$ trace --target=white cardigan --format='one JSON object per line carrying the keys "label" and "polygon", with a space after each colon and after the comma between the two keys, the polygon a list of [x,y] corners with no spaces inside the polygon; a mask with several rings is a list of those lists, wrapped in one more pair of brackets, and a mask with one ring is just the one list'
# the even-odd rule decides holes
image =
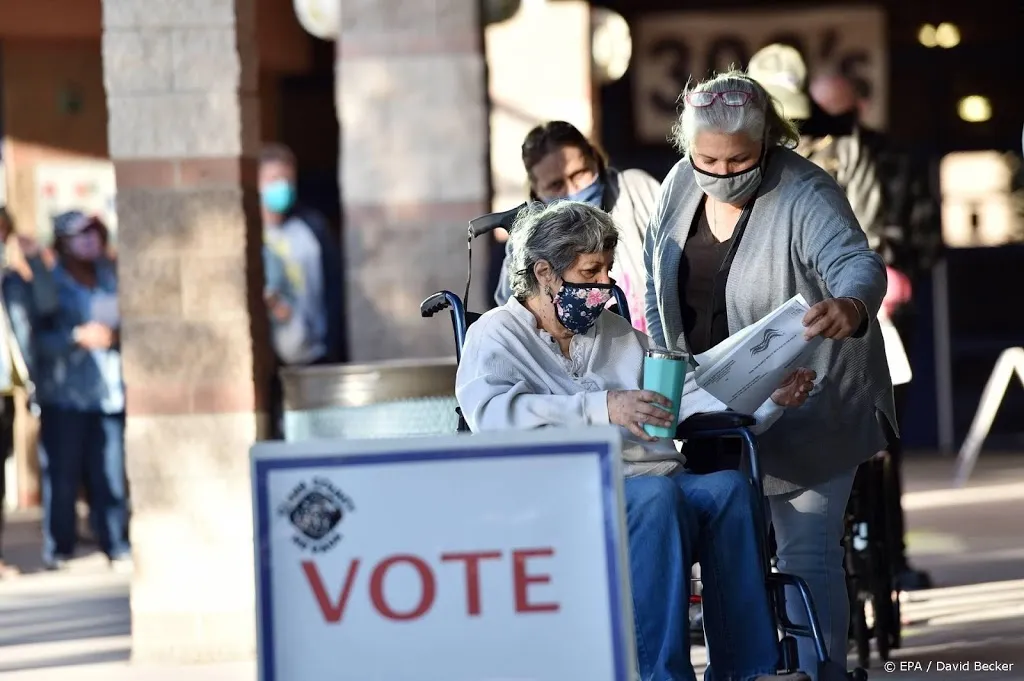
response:
{"label": "white cardigan", "polygon": [[[586,334],[573,336],[570,346],[571,360],[562,354],[555,338],[538,328],[534,315],[513,297],[504,306],[487,312],[469,328],[456,380],[456,395],[466,421],[473,432],[550,427],[600,425],[609,423],[607,391],[641,389],[643,365],[649,339],[616,314],[605,311]],[[670,439],[649,443],[640,440],[621,427],[626,475],[667,474],[679,468],[683,458]],[[690,373],[685,382],[679,421],[697,413],[726,410],[726,405],[697,386]],[[754,415],[759,424],[751,429],[758,433],[769,427],[784,410],[769,399]]]}

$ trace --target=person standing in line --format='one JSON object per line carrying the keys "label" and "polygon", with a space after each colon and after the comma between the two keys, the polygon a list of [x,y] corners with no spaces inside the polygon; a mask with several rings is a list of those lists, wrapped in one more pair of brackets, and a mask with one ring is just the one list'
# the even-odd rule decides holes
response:
{"label": "person standing in line", "polygon": [[[278,366],[308,366],[341,362],[344,358],[344,338],[340,248],[329,232],[325,217],[297,202],[296,189],[297,164],[293,152],[283,145],[271,144],[264,147],[259,164],[259,184],[264,238],[263,257],[265,275],[264,296],[271,327],[271,340]],[[271,386],[271,418],[274,437],[282,437],[282,390],[276,367]]]}
{"label": "person standing in line", "polygon": [[[522,146],[522,158],[529,180],[530,200],[549,204],[558,200],[573,200],[583,202],[608,212],[618,228],[620,236],[612,276],[625,294],[633,327],[646,332],[644,309],[645,274],[643,262],[643,241],[659,189],[659,182],[640,169],[619,170],[610,166],[604,153],[574,126],[564,121],[551,121],[540,125],[529,132]],[[503,305],[512,297],[507,268],[511,258],[511,239],[506,244],[506,250],[495,298],[497,305]]]}
{"label": "person standing in line", "polygon": [[3,561],[3,530],[6,493],[6,463],[14,450],[14,432],[16,408],[15,396],[17,387],[24,390],[31,406],[34,399],[34,389],[32,381],[32,346],[31,319],[38,310],[55,310],[57,304],[55,284],[49,270],[54,264],[51,252],[40,249],[35,241],[16,233],[14,222],[4,207],[0,206],[0,322],[0,579],[16,576],[19,570]]}
{"label": "person standing in line", "polygon": [[97,219],[74,210],[54,217],[55,250],[58,258],[52,274],[56,284],[58,304],[56,311],[38,310],[33,321],[37,397],[41,413],[41,446],[39,451],[43,502],[43,560],[48,569],[61,569],[73,555],[77,539],[75,506],[80,485],[85,482],[93,534],[115,570],[130,570],[132,564],[127,533],[127,498],[124,450],[125,398],[119,340],[118,280],[115,267],[104,255],[102,227]]}

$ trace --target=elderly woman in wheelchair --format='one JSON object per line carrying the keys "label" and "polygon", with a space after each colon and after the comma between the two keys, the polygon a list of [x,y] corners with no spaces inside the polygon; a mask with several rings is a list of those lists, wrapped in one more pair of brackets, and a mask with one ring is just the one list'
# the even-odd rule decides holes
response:
{"label": "elderly woman in wheelchair", "polygon": [[[691,566],[698,557],[702,565],[704,609],[711,666],[707,679],[808,679],[802,672],[776,676],[779,658],[778,635],[760,558],[753,489],[744,475],[732,470],[703,475],[688,474],[674,442],[651,438],[643,431],[643,423],[675,428],[674,415],[657,405],[671,405],[666,397],[640,389],[647,338],[616,314],[601,314],[613,292],[609,274],[617,241],[615,226],[605,213],[586,204],[564,201],[544,207],[536,204],[521,212],[512,231],[513,247],[510,281],[514,295],[507,304],[485,314],[468,329],[455,389],[463,415],[473,432],[613,423],[624,429],[625,492],[637,649],[641,678],[647,681],[691,681],[695,678],[688,651],[688,607]],[[801,405],[812,386],[813,372],[799,368],[755,414],[755,432],[769,427],[787,407]],[[725,406],[687,378],[681,403],[680,421],[695,413],[724,410]]]}

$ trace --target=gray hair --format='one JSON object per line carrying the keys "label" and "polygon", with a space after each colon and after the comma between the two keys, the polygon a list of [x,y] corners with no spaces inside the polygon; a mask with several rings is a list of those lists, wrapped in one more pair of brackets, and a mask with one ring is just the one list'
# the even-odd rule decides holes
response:
{"label": "gray hair", "polygon": [[579,255],[603,252],[616,249],[618,241],[617,229],[611,217],[600,209],[581,202],[559,200],[547,205],[537,202],[531,203],[519,213],[511,230],[512,254],[509,269],[509,283],[513,296],[522,300],[539,293],[539,283],[534,272],[534,266],[541,261],[547,261],[559,278],[574,264]]}
{"label": "gray hair", "polygon": [[[727,134],[744,133],[752,140],[765,140],[768,147],[781,146],[794,147],[799,140],[799,134],[794,124],[780,114],[774,100],[761,85],[741,72],[733,70],[716,76],[693,87],[688,86],[679,97],[684,109],[672,128],[670,140],[681,153],[687,155],[696,136],[701,131],[710,130]],[[751,99],[743,106],[726,106],[719,99],[705,107],[694,107],[685,103],[686,96],[692,92],[718,92],[737,91],[747,93]]]}

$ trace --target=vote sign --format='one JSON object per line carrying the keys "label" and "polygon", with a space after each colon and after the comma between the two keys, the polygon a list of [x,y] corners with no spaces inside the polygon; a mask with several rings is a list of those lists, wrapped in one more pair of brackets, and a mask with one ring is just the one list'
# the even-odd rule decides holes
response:
{"label": "vote sign", "polygon": [[638,140],[647,143],[665,143],[679,110],[678,98],[689,80],[697,81],[734,67],[744,70],[754,52],[769,44],[782,43],[795,47],[802,55],[809,71],[828,66],[838,69],[857,83],[867,94],[869,103],[863,117],[866,124],[882,130],[886,125],[888,59],[884,11],[875,7],[825,7],[797,10],[646,13],[638,17],[634,30],[633,95]]}
{"label": "vote sign", "polygon": [[325,676],[342,681],[472,681],[484,679],[626,681],[634,672],[633,632],[626,561],[618,432],[611,428],[417,439],[257,444],[253,452],[260,681],[321,681]]}

